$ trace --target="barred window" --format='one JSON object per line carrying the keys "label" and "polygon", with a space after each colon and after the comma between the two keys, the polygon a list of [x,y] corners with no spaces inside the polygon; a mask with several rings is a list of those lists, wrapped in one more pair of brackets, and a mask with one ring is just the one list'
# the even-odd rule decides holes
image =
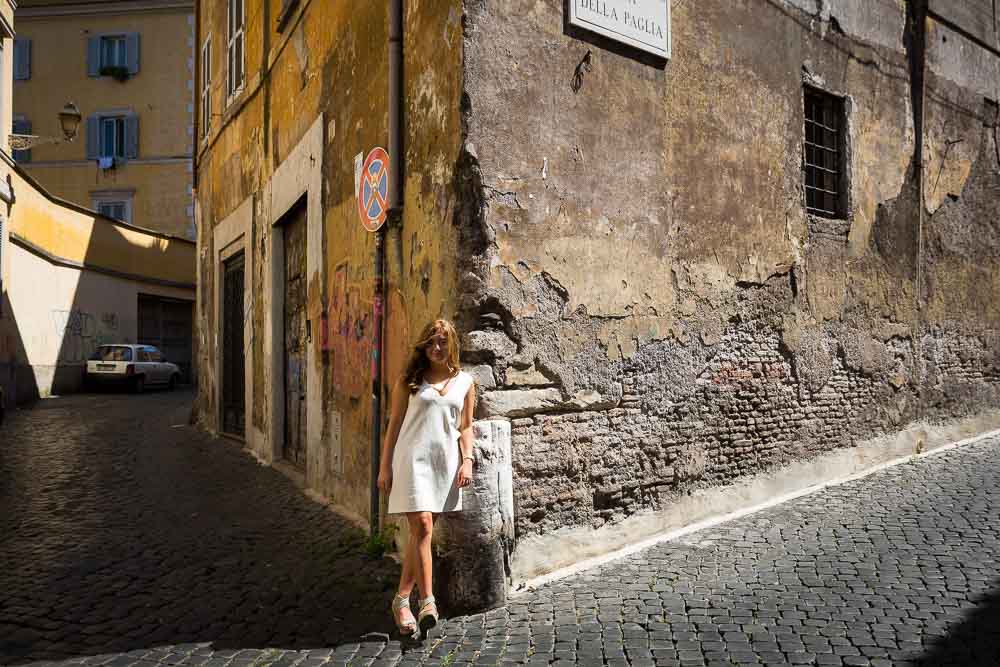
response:
{"label": "barred window", "polygon": [[844,130],[846,125],[844,99],[811,87],[806,87],[804,91],[805,109],[805,132],[803,170],[806,208],[810,214],[830,218],[842,218],[846,216]]}

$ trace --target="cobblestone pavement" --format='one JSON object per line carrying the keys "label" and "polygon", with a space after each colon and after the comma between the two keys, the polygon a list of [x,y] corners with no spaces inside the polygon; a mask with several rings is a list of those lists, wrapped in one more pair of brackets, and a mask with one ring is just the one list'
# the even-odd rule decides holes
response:
{"label": "cobblestone pavement", "polygon": [[373,632],[388,633],[392,622],[386,613],[400,572],[391,559],[370,560],[363,554],[364,533],[306,497],[283,475],[254,461],[230,441],[210,438],[187,424],[193,395],[189,392],[80,395],[42,401],[33,409],[10,414],[0,433],[0,664],[89,656],[88,663],[147,664],[154,662],[220,665],[228,657],[245,664],[237,650],[245,647],[305,650],[335,646]]}
{"label": "cobblestone pavement", "polygon": [[360,535],[305,498],[275,471],[259,467],[231,446],[179,427],[187,404],[169,395],[135,397],[80,397],[17,415],[4,433],[0,458],[0,663],[62,657],[82,664],[249,666],[530,664],[643,665],[1000,665],[1000,440],[989,440],[914,462],[670,542],[517,596],[504,610],[446,620],[421,642],[403,644],[386,636],[385,611],[397,571],[389,562],[360,558]]}

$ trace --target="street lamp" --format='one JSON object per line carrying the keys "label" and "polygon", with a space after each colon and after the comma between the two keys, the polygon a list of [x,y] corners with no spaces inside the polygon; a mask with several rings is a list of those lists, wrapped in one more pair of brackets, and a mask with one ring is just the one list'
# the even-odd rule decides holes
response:
{"label": "street lamp", "polygon": [[40,144],[70,142],[75,139],[82,117],[81,113],[73,102],[67,102],[58,115],[63,137],[58,137],[31,135],[11,134],[8,138],[11,150],[26,150]]}

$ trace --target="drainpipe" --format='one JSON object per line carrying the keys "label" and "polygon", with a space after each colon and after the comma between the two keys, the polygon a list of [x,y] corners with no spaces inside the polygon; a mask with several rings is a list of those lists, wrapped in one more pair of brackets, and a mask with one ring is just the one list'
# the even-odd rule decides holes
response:
{"label": "drainpipe", "polygon": [[403,144],[402,140],[403,110],[403,0],[389,0],[389,89],[388,93],[389,129],[388,151],[389,157],[389,207],[386,224],[376,232],[375,249],[374,331],[372,373],[372,423],[371,468],[370,530],[373,536],[379,531],[380,499],[377,481],[380,464],[380,444],[382,432],[382,363],[384,355],[384,312],[386,275],[385,266],[386,225],[395,227],[401,224],[403,209]]}
{"label": "drainpipe", "polygon": [[915,279],[915,305],[913,333],[914,357],[914,379],[917,389],[917,418],[923,420],[925,407],[923,382],[925,369],[922,340],[925,330],[924,275],[925,177],[923,164],[925,151],[924,142],[924,109],[926,98],[927,40],[928,0],[910,0],[912,40],[910,49],[911,91],[915,132],[914,154],[917,204],[917,213]]}

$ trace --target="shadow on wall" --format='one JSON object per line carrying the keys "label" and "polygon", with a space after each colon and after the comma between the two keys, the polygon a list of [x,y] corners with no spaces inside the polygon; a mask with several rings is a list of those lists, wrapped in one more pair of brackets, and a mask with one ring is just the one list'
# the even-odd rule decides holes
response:
{"label": "shadow on wall", "polygon": [[27,355],[24,346],[22,332],[6,291],[0,294],[0,387],[3,391],[5,404],[8,409],[38,399],[39,391],[34,375],[27,364]]}
{"label": "shadow on wall", "polygon": [[961,624],[957,625],[946,635],[930,646],[927,652],[916,663],[927,667],[945,665],[951,665],[965,667],[977,667],[1000,664],[1000,589],[999,582],[995,582],[994,588],[977,600],[978,605]]}

